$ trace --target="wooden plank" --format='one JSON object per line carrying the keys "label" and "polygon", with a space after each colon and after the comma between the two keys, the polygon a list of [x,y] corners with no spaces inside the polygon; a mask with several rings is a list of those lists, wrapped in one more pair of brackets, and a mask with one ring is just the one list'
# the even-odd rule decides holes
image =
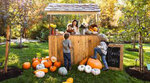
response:
{"label": "wooden plank", "polygon": [[85,12],[87,11],[83,12],[77,12],[79,11],[75,12],[71,11],[70,12],[60,11],[51,11],[46,13],[48,14],[46,15],[58,15],[62,14],[60,15],[71,14],[99,14],[99,12]]}

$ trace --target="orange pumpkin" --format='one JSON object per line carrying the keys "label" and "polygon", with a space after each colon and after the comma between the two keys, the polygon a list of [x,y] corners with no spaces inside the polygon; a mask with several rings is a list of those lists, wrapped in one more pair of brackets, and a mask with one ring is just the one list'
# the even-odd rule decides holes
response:
{"label": "orange pumpkin", "polygon": [[51,66],[50,69],[51,73],[52,72],[56,71],[57,67],[55,66]]}
{"label": "orange pumpkin", "polygon": [[35,68],[36,68],[37,65],[41,63],[37,60],[36,60],[32,63],[32,67]]}
{"label": "orange pumpkin", "polygon": [[93,68],[95,68],[102,69],[102,65],[100,61],[97,59],[95,59],[89,58],[87,64],[88,65],[92,67]]}
{"label": "orange pumpkin", "polygon": [[25,64],[24,62],[22,66],[23,68],[24,69],[29,69],[31,67],[31,63],[29,62],[25,62]]}
{"label": "orange pumpkin", "polygon": [[42,68],[44,69],[41,69],[34,71],[34,74],[39,71],[44,71],[42,72],[48,73],[48,69],[46,68]]}
{"label": "orange pumpkin", "polygon": [[61,66],[61,62],[56,61],[54,64],[54,66],[59,67]]}
{"label": "orange pumpkin", "polygon": [[32,61],[33,62],[37,60],[40,62],[41,62],[41,59],[35,58],[33,58]]}
{"label": "orange pumpkin", "polygon": [[86,58],[82,60],[79,64],[81,65],[85,65],[88,59],[89,58]]}
{"label": "orange pumpkin", "polygon": [[44,62],[45,67],[48,68],[51,66],[52,66],[52,62],[50,61],[46,61],[48,62]]}

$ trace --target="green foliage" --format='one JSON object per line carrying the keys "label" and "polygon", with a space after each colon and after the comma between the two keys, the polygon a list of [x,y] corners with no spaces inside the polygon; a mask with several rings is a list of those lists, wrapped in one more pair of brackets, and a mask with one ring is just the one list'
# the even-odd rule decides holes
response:
{"label": "green foliage", "polygon": [[0,43],[3,42],[7,41],[5,40],[7,39],[3,36],[0,36]]}

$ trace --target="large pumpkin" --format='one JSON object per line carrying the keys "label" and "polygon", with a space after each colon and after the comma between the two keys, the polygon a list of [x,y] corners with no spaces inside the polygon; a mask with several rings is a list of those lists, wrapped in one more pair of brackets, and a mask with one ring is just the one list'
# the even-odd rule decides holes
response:
{"label": "large pumpkin", "polygon": [[93,68],[95,68],[102,69],[102,65],[100,61],[97,59],[95,59],[89,58],[87,64],[88,65],[92,67]]}
{"label": "large pumpkin", "polygon": [[41,63],[37,60],[36,60],[32,63],[32,67],[35,68],[36,68],[37,65]]}
{"label": "large pumpkin", "polygon": [[24,62],[22,66],[23,68],[24,69],[29,69],[31,67],[31,63],[29,62],[25,62],[25,64]]}
{"label": "large pumpkin", "polygon": [[38,64],[36,67],[37,70],[42,69],[46,68],[45,67],[44,64]]}
{"label": "large pumpkin", "polygon": [[61,66],[61,62],[57,62],[57,60],[54,64],[54,66],[59,67]]}
{"label": "large pumpkin", "polygon": [[60,67],[58,70],[58,72],[59,74],[65,76],[63,75],[67,75],[67,73],[68,73],[66,68],[64,67]]}
{"label": "large pumpkin", "polygon": [[52,72],[56,71],[57,67],[53,66],[51,66],[50,69],[51,73]]}
{"label": "large pumpkin", "polygon": [[86,58],[82,60],[79,64],[81,65],[85,65],[88,59],[89,58]]}
{"label": "large pumpkin", "polygon": [[50,61],[46,61],[48,62],[44,62],[45,67],[48,68],[51,66],[52,66],[52,62]]}

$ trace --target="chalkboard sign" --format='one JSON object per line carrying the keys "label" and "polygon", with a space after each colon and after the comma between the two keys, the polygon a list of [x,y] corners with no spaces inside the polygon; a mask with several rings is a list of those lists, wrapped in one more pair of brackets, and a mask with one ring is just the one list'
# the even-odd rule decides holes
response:
{"label": "chalkboard sign", "polygon": [[111,69],[118,70],[122,70],[123,68],[123,45],[116,45],[114,44],[113,46],[113,44],[109,46],[107,50],[106,60],[108,64],[108,65],[110,68]]}
{"label": "chalkboard sign", "polygon": [[106,58],[108,65],[109,66],[114,67],[118,67],[119,69],[120,63],[120,48],[118,47],[108,47],[108,48],[107,52],[108,50]]}

